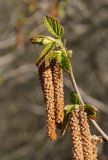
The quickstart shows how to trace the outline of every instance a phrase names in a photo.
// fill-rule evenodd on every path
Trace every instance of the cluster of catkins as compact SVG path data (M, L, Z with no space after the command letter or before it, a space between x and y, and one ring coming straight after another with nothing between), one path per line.
M46 109L47 129L47 133L50 140L52 141L56 140L57 136L56 130L57 124L59 124L63 123L64 117L64 100L63 81L63 73L61 68L59 64L56 60L52 60L51 62L52 63L46 64L45 60L39 67L38 70L41 84L44 95L44 100L46 105ZM75 109L71 112L70 123L70 128L72 141L72 145L73 159L76 160L96 160L97 152L94 152L94 146L92 142L92 136L91 136L86 112L84 111L84 107L80 105L79 109Z
M82 106L81 105L79 109L73 109L75 110L71 113L70 126L71 131L72 145L73 159L76 160L97 160L97 144L101 142L101 138L97 136L92 136L90 133L90 131L88 123L87 115Z
M51 141L56 140L57 136L56 129L56 125L62 123L64 119L64 100L63 83L63 73L61 68L59 64L56 60L52 60L50 64L49 65L44 61L40 66L38 70L39 72L40 80L42 88L44 95L44 99L46 106L47 131L48 136Z

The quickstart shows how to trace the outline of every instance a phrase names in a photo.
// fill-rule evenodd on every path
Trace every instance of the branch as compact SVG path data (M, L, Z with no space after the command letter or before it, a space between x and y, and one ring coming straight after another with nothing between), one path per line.
M93 105L97 107L95 108L97 108L103 112L104 114L108 114L108 109L107 105L102 102L101 101L96 99L93 97L92 97L85 92L82 88L78 87L82 97L84 100L84 102L91 104L93 104ZM69 89L72 89L70 88L71 84L68 78L65 78L64 81L65 86Z
M74 89L77 93L79 97L80 103L81 101L82 106L84 106L84 103L81 96L78 88L74 77L72 69L71 68L71 72L69 74L70 79L72 83ZM104 132L99 126L96 121L95 121L91 119L90 119L92 123L102 136L104 140L106 140L108 143L108 137Z
M79 89L82 97L86 103L93 104L95 106L104 113L107 114L108 114L108 106L100 101L86 94L84 90L80 88Z
M34 77L34 73L37 73L37 71L33 65L29 63L25 63L27 64L22 65L18 68L10 70L8 70L8 75L7 72L2 73L2 72L1 70L1 75L3 79L4 82L5 80L5 82L10 80L11 79L13 85L18 85L24 83L25 83L30 80ZM86 103L93 104L95 106L105 114L108 114L108 109L107 105L102 102L101 101L94 98L88 95L82 88L78 87L82 97ZM10 55L9 58L10 56L9 60L7 55L8 62L4 57L3 61L1 59L0 68L4 67L8 66L10 63L12 59L13 61L14 57L11 57L11 54L8 55ZM71 89L71 84L68 78L65 77L64 81L64 85L69 89ZM17 82L17 78L19 79L23 79L21 82L21 80ZM27 79L22 77L24 77L24 76L28 77ZM14 56L13 53L12 56ZM5 70L7 68L3 69ZM3 64L1 63L3 62ZM14 83L15 82L17 83Z

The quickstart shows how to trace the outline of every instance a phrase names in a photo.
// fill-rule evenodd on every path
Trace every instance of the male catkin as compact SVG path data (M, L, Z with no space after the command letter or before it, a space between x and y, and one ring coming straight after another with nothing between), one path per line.
M55 114L54 98L54 90L52 78L52 74L51 67L49 66L45 67L45 63L43 63L39 68L38 70L39 72L41 85L43 90L44 95L44 99L46 106L46 110L47 126L47 132L49 139L53 141L54 139L55 141L57 137L56 130Z
M91 140L92 140L93 154L93 160L98 160L98 150L97 145L102 142L102 137L96 136L97 135L92 135Z
M61 68L59 64L56 60L53 60L51 64L52 72L53 79L54 89L54 95L55 111L56 123L62 123L64 118L64 98L63 83L63 73Z
M71 135L72 143L72 147L73 159L76 160L84 160L83 153L82 143L81 138L80 129L78 115L79 117L78 112L78 110L74 110L76 111L72 111L71 115L70 124Z
M91 136L89 127L88 122L87 115L85 111L84 113L84 109L81 105L79 113L79 120L81 135L83 148L84 160L93 160L93 148L91 140Z

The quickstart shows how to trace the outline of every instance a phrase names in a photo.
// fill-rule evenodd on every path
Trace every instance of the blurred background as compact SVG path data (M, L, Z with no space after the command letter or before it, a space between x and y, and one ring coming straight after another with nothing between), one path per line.
M55 142L53 143L48 140L46 135L45 116L45 107L43 103L43 97L35 64L36 58L42 48L38 46L30 44L29 39L32 35L41 34L46 34L46 30L43 28L42 21L44 15L51 14L59 18L65 29L65 36L67 40L67 47L73 50L73 55L72 62L77 83L80 88L81 94L85 102L91 103L99 108L99 112L97 120L102 129L108 134L108 66L108 0L32 0L21 0L17 1L13 0L0 0L0 160L71 160L71 147L70 132L67 132L64 138L60 138ZM99 159L104 160L108 160L108 143L102 143L99 147ZM68 103L71 85L66 74L64 81L65 97L65 103ZM92 133L99 135L91 123Z

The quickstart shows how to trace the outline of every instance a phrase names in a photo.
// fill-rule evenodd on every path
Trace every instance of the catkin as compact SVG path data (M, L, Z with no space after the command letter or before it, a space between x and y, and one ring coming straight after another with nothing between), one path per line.
M97 157L98 156L98 152L97 145L102 142L102 138L95 135L92 135L91 140L92 140L93 154L93 160L98 160Z
M78 112L77 110L73 111L71 114L70 125L71 135L72 143L72 147L73 159L76 160L84 160L83 154L82 141L81 140L80 129L78 115L79 117Z
M57 62L53 60L51 64L53 78L54 90L54 95L55 111L56 123L62 123L64 118L64 98L63 83L63 73L61 68L58 62Z
M79 115L80 129L82 141L83 148L84 160L93 160L93 148L91 140L91 136L89 127L86 113L84 112L84 108L81 106L80 108Z
M51 67L49 66L45 67L45 63L43 63L39 68L38 70L39 72L41 85L43 90L44 95L44 99L46 106L46 110L47 126L47 132L49 139L53 141L54 139L55 141L57 137L56 130L55 115L54 97L54 90L52 78L52 74Z

